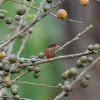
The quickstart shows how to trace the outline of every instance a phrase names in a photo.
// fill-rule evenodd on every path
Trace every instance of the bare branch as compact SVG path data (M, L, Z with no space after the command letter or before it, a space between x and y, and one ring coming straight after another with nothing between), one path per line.
M88 66L84 69L78 77L71 83L70 84L70 85L72 88L74 84L75 85L77 81L79 81L90 69L94 67L94 65L100 61L100 56ZM57 97L53 100L60 100L66 93L67 92L62 92L60 95L56 96Z
M35 83L25 82L15 82L13 83L25 84L33 85L38 86L42 86L50 88L60 89L59 88L58 86L53 86L42 84Z
M61 50L63 50L61 49L66 47L66 46L79 39L80 36L82 35L88 30L94 27L92 26L94 25L90 25L84 30L71 40L66 43L61 47L63 48L59 48L59 49L55 51L55 53L59 52Z
M38 22L49 14L49 12L50 12L60 4L62 3L62 0L59 0L58 2L45 13L38 18L34 21L28 26L25 27L22 31L17 34L16 34L13 36L7 41L1 45L0 44L0 49L5 46L9 44L9 43L13 41L26 31L30 28L32 27ZM65 0L63 0L63 1L64 1Z
M4 3L8 0L0 0L0 8Z
M43 59L45 60L38 61L35 63L27 63L21 64L17 67L21 67L24 66L24 67L36 65L47 63L52 62L58 60L66 59L70 58L79 57L84 55L95 54L95 51L91 51L89 52L85 52L74 54L61 56L56 57L48 59ZM99 50L98 52L100 52Z

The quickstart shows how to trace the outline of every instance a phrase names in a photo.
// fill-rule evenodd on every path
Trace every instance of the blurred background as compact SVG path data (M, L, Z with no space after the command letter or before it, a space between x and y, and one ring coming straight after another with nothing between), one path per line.
M87 7L83 7L79 4L79 0L65 0L63 4L56 8L52 13L56 13L59 8L65 9L68 13L68 18L75 20L82 21L83 21L83 24L71 22L67 20L60 20L55 18L51 16L48 16L42 20L38 23L36 25L33 29L33 33L31 34L29 39L26 44L24 49L20 56L21 57L29 58L32 55L37 55L41 52L43 52L50 42L54 42L61 46L68 41L75 37L78 33L82 32L82 31L91 24L95 25L94 26L94 28L88 31L77 41L69 45L62 51L61 51L55 55L57 56L64 55L86 51L89 44L91 44L100 43L99 36L100 38L100 27L99 29L100 23L100 3L99 3L94 0L90 0L90 2L88 6ZM74 58L76 59L69 59L58 61L52 62L54 63L45 64L41 64L41 69L40 78L36 79L33 78L33 72L29 73L20 79L19 81L29 81L29 82L45 84L54 86L60 83L64 84L64 80L61 78L61 74L68 69L72 67L76 67L75 63L78 58ZM100 84L100 77L99 79L100 73L100 69L99 65L100 63L99 63L88 73L90 73L92 77L89 81L89 86L85 89L81 87L80 86L79 81L74 87L73 92L70 93L69 97L63 97L62 100L99 100L100 96L99 95L100 91L100 87L99 82ZM55 89L48 88L39 86L34 86L22 84L18 84L20 88L20 92L19 93L21 98L28 98L34 100L53 100L53 98L57 95L62 92L62 91ZM6 17L10 17L9 16L13 18L13 24L16 28L14 17L16 14L15 9L18 5L18 4L8 0L0 9L4 9L8 11L7 12ZM9 29L9 25L5 24L5 21L0 19L0 41L7 37L8 33L12 33ZM27 20L27 24L32 23L33 19L37 12L37 10L31 9L29 13L30 16L33 16L28 19ZM21 43L21 39L19 38L14 46L14 48L13 53L16 54L19 49ZM35 0L34 4L32 5L39 7L40 4L42 0ZM100 54L98 54L94 56L94 58L95 58ZM52 3L54 3L58 0L54 0L54 2ZM15 76L13 78L17 76L15 74ZM44 5L47 4L46 2ZM79 70L80 71L84 69Z

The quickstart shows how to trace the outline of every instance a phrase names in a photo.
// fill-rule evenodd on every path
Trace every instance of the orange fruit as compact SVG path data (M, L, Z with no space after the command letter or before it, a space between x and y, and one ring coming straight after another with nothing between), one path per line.
M83 6L87 6L89 4L89 0L80 0L80 5Z
M66 10L62 9L59 9L57 12L57 17L60 19L65 19L66 18L68 14L67 14Z

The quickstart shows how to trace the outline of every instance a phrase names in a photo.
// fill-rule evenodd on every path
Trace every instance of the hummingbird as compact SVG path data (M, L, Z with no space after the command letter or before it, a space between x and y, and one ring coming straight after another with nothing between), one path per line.
M47 59L52 58L55 56L55 51L54 50L58 48L63 48L59 46L55 43L51 42L48 46L49 47L45 49L45 57L46 55Z

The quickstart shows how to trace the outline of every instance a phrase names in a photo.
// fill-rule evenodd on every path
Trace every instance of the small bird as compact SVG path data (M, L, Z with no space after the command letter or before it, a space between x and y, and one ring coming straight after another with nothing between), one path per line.
M57 48L63 48L57 45L55 45L57 44L52 42L47 46L49 47L45 49L45 55L49 60L49 58L53 58L55 55L55 51L53 51Z

